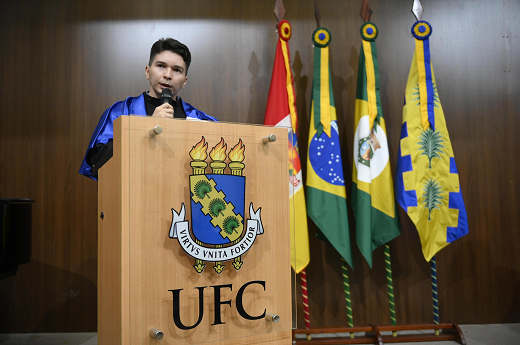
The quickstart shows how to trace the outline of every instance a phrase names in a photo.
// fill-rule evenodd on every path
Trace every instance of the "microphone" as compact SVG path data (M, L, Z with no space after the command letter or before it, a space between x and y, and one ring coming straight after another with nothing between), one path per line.
M163 89L160 96L161 104L168 103L171 105L173 102L173 95L172 90L168 89Z

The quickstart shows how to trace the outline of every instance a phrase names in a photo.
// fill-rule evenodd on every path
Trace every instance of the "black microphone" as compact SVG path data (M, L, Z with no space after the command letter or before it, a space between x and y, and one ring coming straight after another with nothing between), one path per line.
M161 102L161 104L168 103L171 105L172 105L173 101L173 94L171 89L167 89L167 88L162 90L160 98Z

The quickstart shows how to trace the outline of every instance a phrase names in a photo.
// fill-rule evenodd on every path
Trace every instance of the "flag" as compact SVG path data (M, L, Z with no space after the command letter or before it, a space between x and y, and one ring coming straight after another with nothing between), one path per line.
M346 198L345 180L344 179L336 114L329 65L329 45L331 37L330 32L324 28L319 28L313 33L314 51L314 66L311 109L309 132L306 188L307 192L307 211L309 216L318 227L317 234L318 238L328 241L351 267L353 266L349 232Z
M379 85L379 71L376 44L375 40L378 33L377 27L373 23L366 21L361 29L362 42L359 61L355 109L355 123L352 182L352 205L356 221L356 240L358 247L371 268L372 266L372 252L377 248L395 238L400 234L400 230L390 165L385 120L382 113Z
M437 86L431 62L429 40L432 30L430 24L424 21L417 21L411 29L415 39L415 50L405 92L405 99L398 157L396 185L398 202L415 224L420 237L424 257L428 262L439 251L450 243L468 233L467 215L459 183L459 177L443 111L437 91Z
M288 41L291 36L291 27L288 21L284 20L279 22L278 27L279 37L276 50L273 72L267 105L264 124L289 128L289 175L291 223L291 249L292 265L296 273L300 273L308 264L310 260L309 242L305 199L302 179L302 175L297 138L297 115L295 105L295 96L293 79L290 67L290 55Z

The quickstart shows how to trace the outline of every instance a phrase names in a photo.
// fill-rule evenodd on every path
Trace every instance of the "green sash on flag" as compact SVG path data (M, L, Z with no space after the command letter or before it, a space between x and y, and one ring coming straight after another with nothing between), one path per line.
M355 110L355 125L352 181L352 204L356 221L356 241L361 252L372 268L372 252L377 248L398 236L401 232L397 212L390 165L385 121L382 111L379 86L379 72L375 39L377 35L377 29L374 24L367 22L362 26L362 43L359 62Z
M338 129L328 58L328 45L330 41L330 33L325 28L318 28L313 35L314 46L314 74L309 132L306 188L307 196L307 212L309 216L318 227L317 236L321 239L328 241L352 268L353 267L346 200L345 182L343 172Z

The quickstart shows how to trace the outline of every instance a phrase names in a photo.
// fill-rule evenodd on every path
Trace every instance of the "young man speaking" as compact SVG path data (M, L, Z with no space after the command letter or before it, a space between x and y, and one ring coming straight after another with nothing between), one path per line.
M116 103L104 112L93 134L79 172L80 173L97 181L97 176L93 174L92 169L104 156L105 160L108 152L112 152L113 128L113 121L121 115L136 115L172 118L194 118L202 120L216 121L216 119L196 109L176 95L185 85L188 79L187 74L191 61L191 54L187 46L172 38L161 39L154 43L151 49L149 62L145 69L146 77L150 83L150 89L137 97L129 97L125 100ZM173 100L162 105L161 95L165 89L170 89Z

